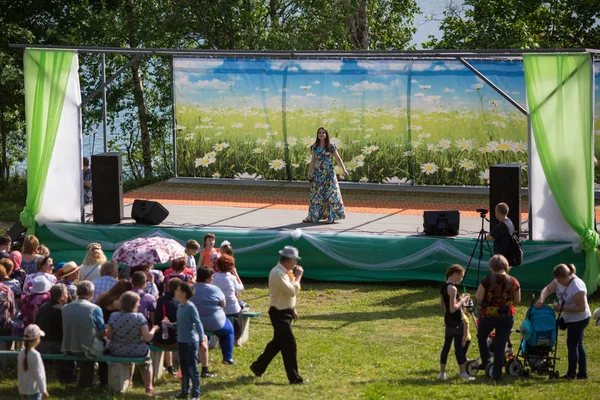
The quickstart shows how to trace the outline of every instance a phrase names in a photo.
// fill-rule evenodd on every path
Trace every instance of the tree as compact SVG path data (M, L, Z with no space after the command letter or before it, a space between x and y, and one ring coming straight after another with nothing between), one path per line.
M462 6L451 2L446 8L441 25L443 35L441 39L430 38L423 46L429 48L466 49L525 49L548 48L579 48L588 47L596 48L600 43L600 28L597 23L600 13L600 0L588 0L554 1L534 0L525 1L517 0L465 0Z

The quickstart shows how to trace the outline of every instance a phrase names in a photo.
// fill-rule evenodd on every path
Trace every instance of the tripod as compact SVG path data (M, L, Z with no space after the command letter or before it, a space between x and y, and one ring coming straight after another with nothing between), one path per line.
M477 249L479 249L478 261L477 270L477 277L476 282L479 282L480 265L483 257L484 245L484 241L487 245L487 248L491 258L492 252L489 244L486 240L487 233L484 228L484 224L486 220L486 213L482 212L480 213L481 221L481 229L479 233L471 255L465 271L465 278L468 272L474 256Z

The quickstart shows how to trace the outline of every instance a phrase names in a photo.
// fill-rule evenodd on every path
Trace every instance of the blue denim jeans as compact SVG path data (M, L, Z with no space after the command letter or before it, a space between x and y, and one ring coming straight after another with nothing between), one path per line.
M567 338L568 360L568 370L567 375L572 378L579 377L587 377L587 359L585 349L583 343L584 330L589 323L590 319L589 317L581 321L567 323ZM579 373L576 373L577 367L579 367Z
M514 317L494 317L492 318L480 318L479 322L477 335L481 360L482 360L482 365L486 366L490 361L490 353L487 344L487 339L490 333L495 329L494 350L494 359L493 380L499 380L505 363L505 353L506 345L509 339L510 333L514 323Z
M226 361L233 360L234 334L234 329L232 324L230 320L226 318L224 326L220 330L213 332L219 339L219 343L221 348L223 360Z
M180 366L182 373L182 393L190 394L190 379L192 383L191 397L199 397L200 393L200 376L198 368L198 360L199 342L192 342L186 343L178 342L179 350L179 356Z

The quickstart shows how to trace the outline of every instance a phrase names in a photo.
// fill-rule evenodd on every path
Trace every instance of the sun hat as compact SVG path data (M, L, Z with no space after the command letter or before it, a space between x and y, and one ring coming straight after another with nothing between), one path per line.
M23 338L26 340L34 340L40 337L44 337L45 336L45 332L41 330L39 326L35 324L30 324L24 329L24 333Z
M37 294L44 293L48 292L51 288L52 287L52 283L44 276L43 275L39 275L34 278L32 282L32 285L30 289L31 292Z
M228 240L224 240L221 244L220 247L223 247L227 245L231 245L231 244Z
M60 278L64 278L77 272L80 268L74 261L70 261L66 263L65 263L61 269L60 272Z
M296 259L300 260L298 249L292 246L286 246L281 250L279 252L280 255L289 258Z

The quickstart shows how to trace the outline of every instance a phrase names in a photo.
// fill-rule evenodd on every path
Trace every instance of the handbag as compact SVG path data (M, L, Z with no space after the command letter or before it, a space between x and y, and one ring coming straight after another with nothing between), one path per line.
M566 295L567 290L569 286L574 279L573 277L568 283L566 287L565 288L565 292L561 300L561 305L559 313L559 317L557 320L557 326L560 330L565 331L567 328L567 324L563 317L561 316L565 302L564 298Z
M565 318L561 317L557 320L557 325L560 330L565 331L567 328L567 324L564 319Z
M461 320L457 326L455 323L446 324L445 329L445 336L448 337L452 337L460 335L464 334L463 333L463 323Z

